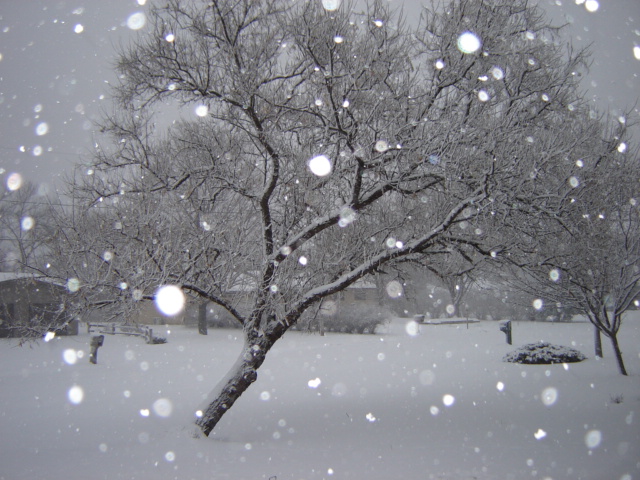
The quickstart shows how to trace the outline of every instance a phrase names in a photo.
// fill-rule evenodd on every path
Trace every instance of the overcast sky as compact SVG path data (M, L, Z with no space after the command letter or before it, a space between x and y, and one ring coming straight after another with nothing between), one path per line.
M144 0L0 0L0 179L4 188L8 174L19 173L26 180L51 184L65 172L70 172L91 150L95 136L94 120L100 115L101 108L108 108L108 82L113 80L114 47L127 42L140 26L138 13L145 11ZM590 74L584 80L584 87L589 89L589 95L601 110L613 110L616 115L633 106L640 96L640 0L539 0L556 24L570 22L566 37L578 45L592 44L593 62ZM414 18L418 15L422 0L388 0L405 8L405 12Z

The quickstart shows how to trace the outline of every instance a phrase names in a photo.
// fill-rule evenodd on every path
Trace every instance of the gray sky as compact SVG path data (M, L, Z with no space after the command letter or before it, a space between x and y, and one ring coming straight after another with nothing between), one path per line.
M86 158L94 142L94 121L100 114L101 109L109 106L107 82L115 78L111 66L114 59L114 48L135 34L135 13L144 12L143 0L0 0L0 179L4 188L9 174L18 172L25 180L52 184L65 172L72 173L74 165ZM556 24L570 22L566 34L577 46L592 45L593 61L590 74L584 80L584 86L600 110L610 109L617 115L633 106L640 97L640 50L634 57L634 46L640 48L640 0L597 0L597 11L589 12L586 7L595 5L594 0L546 0L539 0ZM406 14L416 18L423 2L419 0L388 0L394 4L404 5Z

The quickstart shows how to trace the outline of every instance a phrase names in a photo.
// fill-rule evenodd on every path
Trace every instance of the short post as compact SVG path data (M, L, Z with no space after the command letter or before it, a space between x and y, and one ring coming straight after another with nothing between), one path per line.
M201 335L208 335L207 314L207 310L208 302L204 301L199 305L198 316L198 333Z
M96 336L92 336L90 345L91 349L89 359L90 363L97 364L97 356L98 348L102 346L104 342L104 335L100 335Z
M506 342L510 345L512 345L512 332L511 321L507 321L500 324L500 331L506 334Z

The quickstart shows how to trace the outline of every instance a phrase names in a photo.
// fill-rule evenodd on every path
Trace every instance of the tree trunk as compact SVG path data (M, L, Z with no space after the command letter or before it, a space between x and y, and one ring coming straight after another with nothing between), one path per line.
M462 296L460 296L456 298L456 302L454 303L455 315L456 316L460 318L464 317L465 315L462 309L463 302L462 301Z
M198 330L199 334L203 335L207 335L208 333L207 320L206 316L207 312L207 302L205 301L199 305L198 318Z
M462 312L463 299L467 291L467 287L463 277L455 278L447 282L447 287L449 292L451 303L453 307L453 311L447 310L448 317L464 317L464 312Z
M459 293L456 289L454 284L448 283L447 285L450 298L450 304L445 308L445 312L448 318L452 318L458 314L459 302Z
M603 358L602 342L600 329L596 326L594 324L594 338L595 352L595 356L598 358Z
M240 355L225 377L220 381L207 400L208 405L200 411L196 423L207 437L218 423L222 417L233 405L236 401L257 379L257 371L264 361L267 353L275 341L260 337L249 341L250 336L245 333L245 344Z
M627 376L628 374L625 367L622 356L622 353L619 347L617 339L617 334L612 334L610 338L614 351L620 374Z

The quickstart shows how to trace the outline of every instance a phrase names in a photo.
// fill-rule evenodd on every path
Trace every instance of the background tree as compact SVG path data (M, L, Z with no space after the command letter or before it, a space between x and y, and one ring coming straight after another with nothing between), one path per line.
M51 207L49 199L44 195L40 193L36 185L28 182L18 184L18 188L4 190L0 195L0 271L29 272L31 267L41 268L46 264L47 250L47 245L54 230L49 214Z
M596 355L603 356L599 343L600 333L609 338L621 373L627 375L617 338L624 313L632 307L640 292L640 216L637 201L640 174L636 154L629 154L627 144L622 140L624 128L618 127L613 143L606 139L612 136L603 131L602 122L583 120L583 127L592 132L591 138L575 149L572 156L559 165L555 176L550 176L545 179L549 201L546 207L553 208L554 215L532 216L522 226L517 252L512 252L523 272L514 284L536 298L536 308L541 309L544 301L585 314L596 329Z
M439 255L434 255L426 260L425 267L433 274L449 293L450 302L446 309L447 315L452 316L462 316L464 312L462 311L463 299L473 286L481 272L481 265L485 257L480 253L471 251L467 253L463 250L457 249L454 244L446 249Z
M518 195L530 194L531 162L538 162L541 170L567 156L576 141L573 137L549 135L544 159L537 158L532 135L571 117L568 107L579 100L575 71L583 64L583 53L564 52L539 10L524 1L452 2L440 11L425 11L421 24L412 30L382 2L370 2L360 14L348 3L326 11L320 2L229 0L194 2L171 0L164 6L150 8L147 27L120 56L117 67L122 79L114 93L116 112L104 120L104 131L112 140L102 145L82 186L88 213L98 199L107 214L121 216L115 224L98 216L96 226L109 231L92 246L93 261L104 243L113 240L109 265L91 269L106 272L105 284L135 286L122 291L121 302L152 297L158 285L170 283L227 309L242 326L246 343L235 365L212 392L196 421L206 436L253 381L270 348L310 307L389 263L413 260L441 252L443 245L455 244L482 251L489 236L478 226L512 210ZM166 129L153 127L153 116L175 106L187 117ZM231 292L239 289L246 293L241 303ZM475 228L456 228L464 222Z

